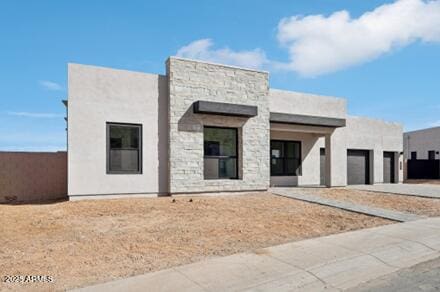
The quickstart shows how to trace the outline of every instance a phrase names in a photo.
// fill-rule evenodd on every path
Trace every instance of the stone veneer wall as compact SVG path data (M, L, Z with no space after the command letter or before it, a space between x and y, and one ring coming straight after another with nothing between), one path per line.
M250 70L171 57L167 62L167 75L169 80L169 193L225 191L262 190L268 189L270 178L269 157L270 145L269 141L270 135L268 89L268 73ZM203 163L203 128L205 126L214 126L235 127L239 128L239 180L204 180ZM257 117L247 118L192 114L192 103L198 100L202 100L258 106L258 113Z

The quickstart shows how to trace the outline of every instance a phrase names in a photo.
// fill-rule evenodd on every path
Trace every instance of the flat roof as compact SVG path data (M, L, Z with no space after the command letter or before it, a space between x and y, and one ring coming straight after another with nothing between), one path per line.
M280 113L270 112L270 122L277 123L287 124L306 125L310 126L331 127L346 127L346 119L336 118L322 117L318 116L304 115L292 114Z

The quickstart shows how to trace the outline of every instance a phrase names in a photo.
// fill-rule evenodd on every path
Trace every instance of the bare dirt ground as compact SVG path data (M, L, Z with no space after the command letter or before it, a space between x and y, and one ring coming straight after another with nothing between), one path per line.
M42 205L0 205L0 275L2 279L0 290L63 290L145 273L200 260L207 257L222 256L302 239L392 223L386 220L284 198L265 193L237 196L193 197L193 202L189 202L190 197L178 197L173 204L171 198L131 199L67 202ZM3 284L4 275L51 275L55 282L40 284Z
M335 188L331 189L323 188L304 188L299 190L308 193L331 199L335 199L343 201L347 201L364 205L399 211L428 216L433 217L440 216L440 199L435 199L415 197L392 194L385 194L376 192L348 189Z
M405 180L404 183L413 184L440 184L440 179L435 180L435 179L428 180L418 179L407 179L409 180Z

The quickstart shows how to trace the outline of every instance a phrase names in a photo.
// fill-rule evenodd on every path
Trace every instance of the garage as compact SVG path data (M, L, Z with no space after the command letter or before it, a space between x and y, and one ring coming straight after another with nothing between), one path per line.
M369 150L356 150L348 149L347 152L347 181L348 185L369 184L370 181L369 176Z
M395 183L395 173L394 152L384 152L383 155L383 182L386 183Z

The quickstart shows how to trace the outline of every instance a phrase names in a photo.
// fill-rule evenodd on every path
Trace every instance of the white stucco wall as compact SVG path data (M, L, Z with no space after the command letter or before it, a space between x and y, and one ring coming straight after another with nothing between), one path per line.
M404 133L403 143L405 159L410 159L411 152L417 152L417 159L428 159L428 151L434 150L440 152L440 126L432 128L414 131ZM440 154L436 154L436 159L440 158Z
M270 112L318 116L336 118L346 118L346 99L331 97L295 92L275 89L269 89L269 104Z
M337 139L345 145L345 150L349 149L370 150L370 156L370 175L371 183L383 183L383 151L396 152L395 163L396 176L401 182L403 179L403 169L402 160L399 153L403 151L402 139L403 131L402 125L396 123L388 122L376 119L362 117L348 116L346 122L346 127L338 129L340 133ZM320 147L325 147L324 139L320 139L319 144ZM345 152L345 165L346 163L346 150ZM345 169L345 177L346 175L346 167ZM341 169L341 174L344 172Z
M374 170L373 177L373 183L383 183L383 151L399 153L403 151L402 139L403 131L402 125L395 123L387 122L380 120L362 117L354 117L352 116L347 119L346 136L348 149L362 149L371 150L373 154L373 166ZM403 178L403 169L395 156L395 167L400 182Z
M370 170L371 183L383 183L383 151L395 152L395 174L399 181L403 181L402 160L399 153L403 150L402 141L402 125L391 123L380 120L361 117L347 116L345 99L273 89L269 89L269 95L270 111L284 113L339 118L346 118L346 127L338 128L327 135L332 146L333 159L331 161L331 186L342 186L347 184L347 149L356 149L369 150L372 168ZM289 126L284 125L291 130L297 129L299 132L280 131L279 126L271 131L271 140L275 136L278 140L283 137L287 140L301 140L303 144L303 171L301 177L271 177L271 185L319 185L320 171L319 148L325 148L324 130L320 135L300 133L307 131L307 127L294 125ZM305 150L308 154L304 155Z
M68 64L68 196L111 194L154 194L167 192L167 135L168 131L167 118L167 81L165 76L75 64ZM142 124L142 174L106 174L106 122Z

